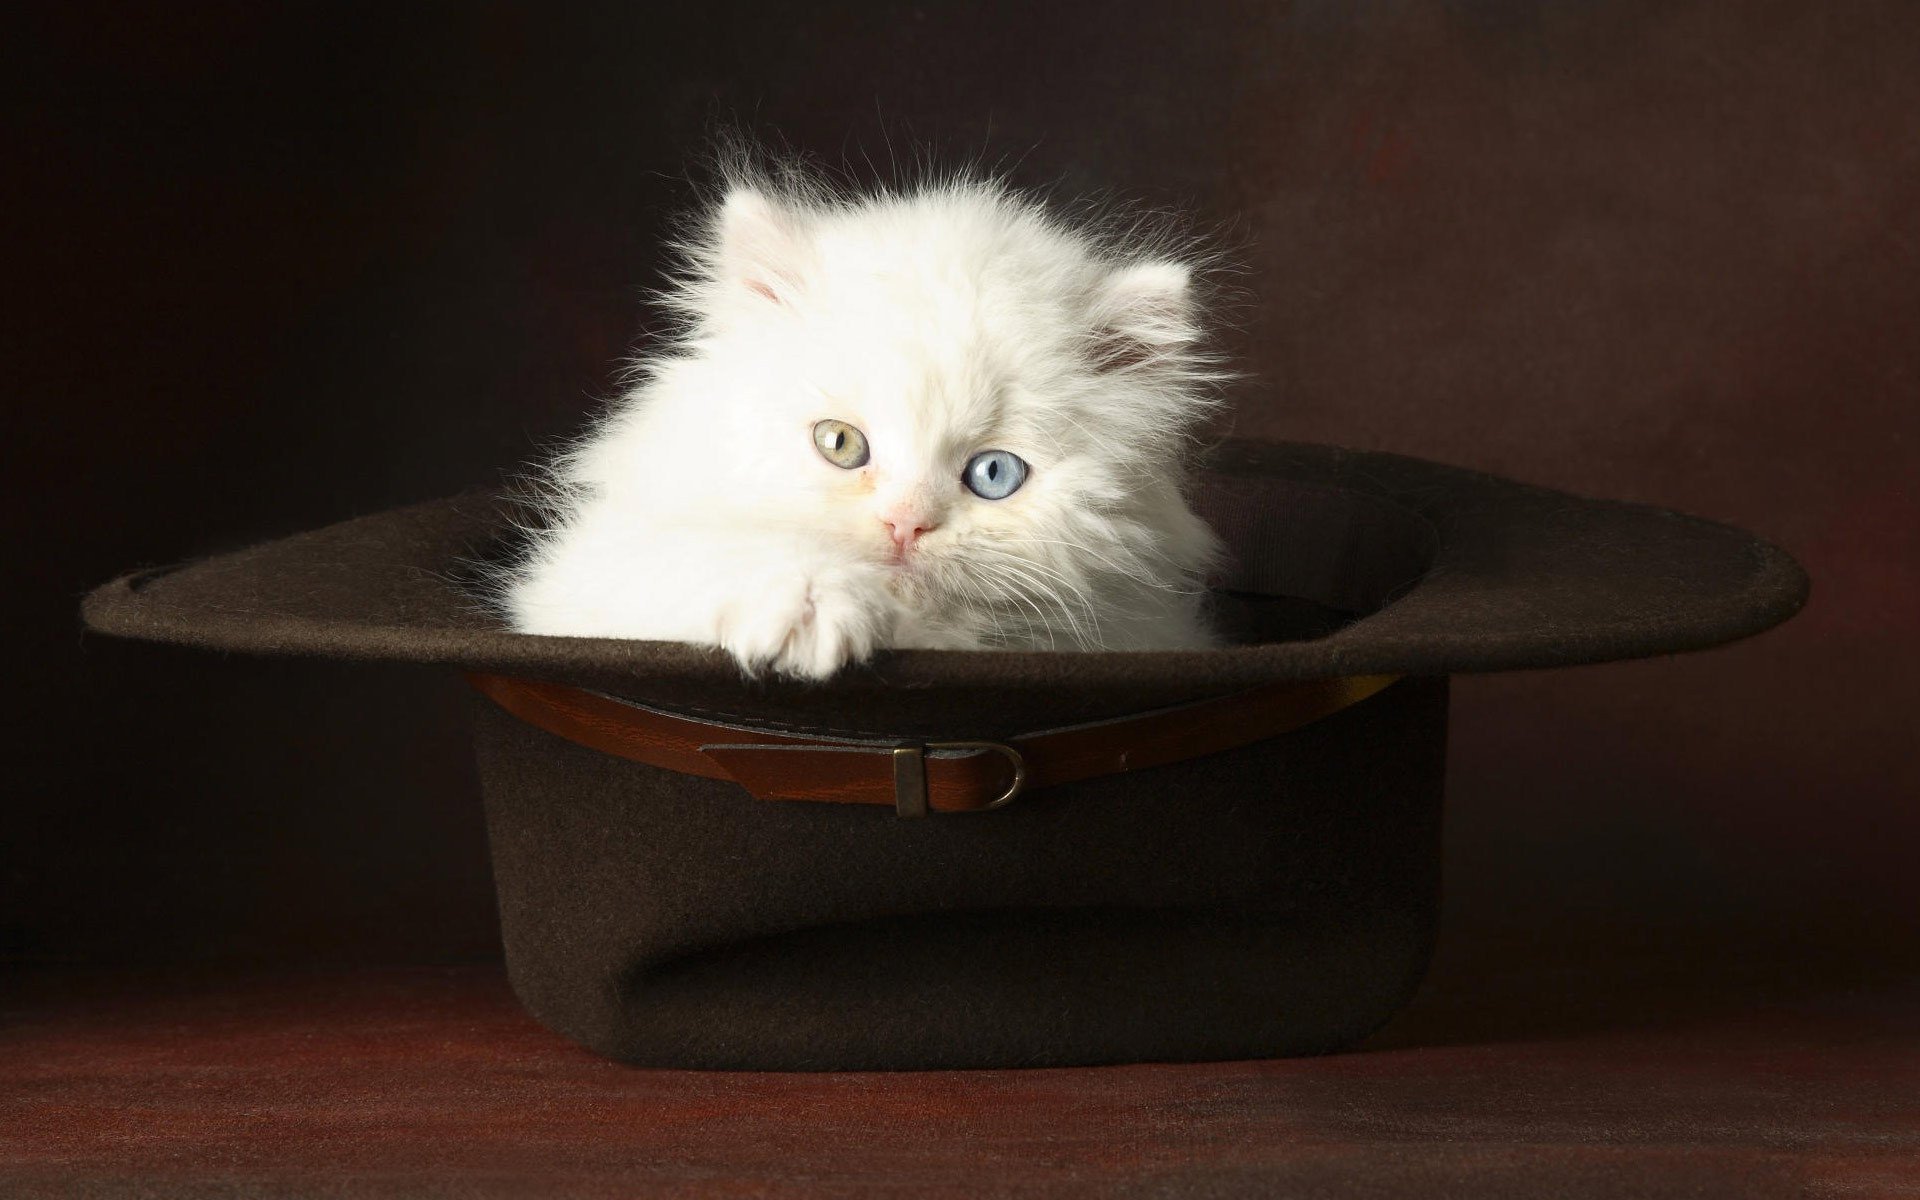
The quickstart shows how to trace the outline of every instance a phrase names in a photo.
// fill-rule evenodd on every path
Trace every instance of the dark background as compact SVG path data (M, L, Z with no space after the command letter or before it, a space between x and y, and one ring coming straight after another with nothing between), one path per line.
M1620 946L1713 983L1758 960L1781 971L1912 970L1920 928L1920 755L1920 6L1901 2L999 4L618 5L569 16L489 5L50 5L7 39L5 363L7 738L0 817L0 957L24 961L268 959L324 963L461 959L497 954L486 855L456 680L428 671L229 659L81 636L77 598L110 575L497 480L582 423L646 329L640 289L658 280L662 223L690 200L689 171L717 123L737 122L854 169L915 145L1013 165L1017 180L1187 210L1236 245L1250 301L1228 339L1250 376L1236 391L1236 433L1409 452L1571 490L1664 504L1756 529L1799 555L1816 581L1811 606L1786 628L1725 651L1629 664L1458 681L1443 945L1568 958Z

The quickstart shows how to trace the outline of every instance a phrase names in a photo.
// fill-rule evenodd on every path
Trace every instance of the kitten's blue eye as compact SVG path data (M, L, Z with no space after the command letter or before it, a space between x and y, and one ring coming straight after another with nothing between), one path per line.
M870 457L867 440L859 429L846 422L835 419L818 421L812 431L817 450L829 463L847 470L856 469L866 464Z
M1028 465L1016 455L1004 450L988 450L975 455L968 463L963 476L966 486L977 495L988 500L1003 499L1019 489L1027 477Z

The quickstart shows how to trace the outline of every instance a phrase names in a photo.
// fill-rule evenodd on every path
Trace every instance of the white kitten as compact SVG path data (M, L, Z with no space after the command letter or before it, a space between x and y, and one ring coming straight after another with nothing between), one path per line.
M642 381L592 434L554 466L555 512L502 592L514 627L527 633L673 640L721 646L745 668L820 679L882 647L1142 649L1207 646L1201 577L1217 556L1217 539L1182 499L1191 431L1211 408L1212 361L1201 351L1188 265L1163 252L1134 248L1068 225L999 184L966 180L928 184L905 194L842 197L790 180L736 183L689 249L690 269L670 296L688 328L668 349L640 365Z

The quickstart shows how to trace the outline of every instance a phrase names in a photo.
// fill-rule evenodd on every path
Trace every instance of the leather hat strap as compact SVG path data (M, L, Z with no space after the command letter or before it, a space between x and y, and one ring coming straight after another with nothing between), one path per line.
M932 741L844 736L667 712L577 687L477 672L468 681L505 711L538 728L594 750L688 774L736 782L760 799L888 805L907 818L934 812L973 812L1002 807L1027 790L1172 763L1235 748L1303 727L1372 696L1400 677L1376 675L1273 684L1243 692L1101 721L1044 730L995 741Z

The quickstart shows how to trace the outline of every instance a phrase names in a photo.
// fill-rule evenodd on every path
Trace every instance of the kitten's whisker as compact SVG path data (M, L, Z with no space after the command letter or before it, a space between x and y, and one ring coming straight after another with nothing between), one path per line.
M1110 568L1113 573L1135 584L1181 595L1199 595L1205 593L1205 588L1184 588L1155 578L1142 567L1129 569L1117 563L1084 544L1059 539L1023 538L1011 539L1003 544L1016 545L1051 545L1066 546L1090 555ZM1163 553L1152 551L1167 565L1177 570L1179 566Z
M1036 595L1054 603L1068 621L1075 638L1082 643L1090 642L1104 649L1104 639L1101 635L1097 610L1083 589L1061 574L1034 562L1003 553L998 556L1002 570L1017 575L1028 584ZM1073 599L1078 602L1092 628L1090 633L1084 632L1065 596L1051 588L1041 586L1048 582L1046 575L1051 575L1070 591ZM1043 573L1037 577L1023 573L1028 569Z
M984 588L989 589L994 596L1011 601L1031 611L1040 624L1040 628L1047 630L1051 640L1053 625L1037 600L1046 598L1033 596L1014 579L992 574L982 574L976 581ZM1028 620L1030 638L1032 638L1032 621ZM1027 620L1025 613L1021 613L1023 620Z
M1008 580L987 578L982 580L983 584L992 586L996 595L1017 601L1033 611L1035 617L1039 619L1041 628L1047 632L1049 648L1054 648L1056 644L1053 626L1035 600ZM1027 621L1030 641L1034 641L1032 621ZM1026 619L1023 613L1021 618Z
M1097 620L1096 614L1100 611L1075 583L1043 564L1009 555L1002 551L998 551L1000 557L1033 569L1052 574L1066 586L1073 589L1091 619ZM1104 610L1110 615L1118 615L1123 617L1152 619L1153 610L1122 604L1117 598L1107 597L1104 602Z
M1003 615L1006 610L996 603L994 595L989 593L983 584L960 572L943 572L951 577L954 587L970 601L977 597L979 610L992 620L987 634L1003 644L1011 644L1012 635L1003 630ZM1035 645L1038 640L1032 619L1018 609L1012 609L1012 614L1018 616L1026 627L1027 633L1026 645ZM1052 635L1049 631L1050 649Z
M996 554L1000 562L1024 569L1038 572L1045 578L1056 580L1063 586L1071 591L1080 602L1091 610L1092 606L1084 588L1062 572L1034 560L1026 559L989 547L988 552Z

